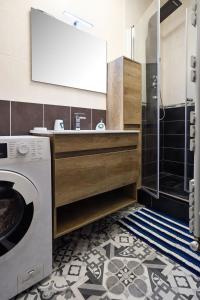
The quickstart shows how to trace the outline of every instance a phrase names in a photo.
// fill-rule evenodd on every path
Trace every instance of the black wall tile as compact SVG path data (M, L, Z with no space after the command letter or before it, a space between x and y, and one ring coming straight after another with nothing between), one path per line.
M164 159L164 148L161 148L160 146L160 160L163 161Z
M147 123L145 127L145 133L148 134L154 134L154 136L157 132L157 124L153 123Z
M163 135L164 133L164 121L160 121L160 135Z
M166 161L165 159L164 164L164 168L165 172L173 174L180 176L184 176L184 163L180 163L172 161Z
M146 119L146 105L142 104L142 121L145 121Z
M172 186L168 188L167 185L167 178L160 180L160 189L161 191L187 199L187 193L184 193L184 189L183 185L184 179L184 170L185 150L184 152L185 144L185 106L183 105L180 107L176 107L166 108L165 111L166 115L164 120L160 121L160 172L166 175L168 172L171 179ZM193 153L188 150L188 163L187 168L188 174L188 178L193 178ZM189 119L189 112L195 109L191 105L188 109L188 119L187 123L188 137L187 135L188 146L189 148L189 128L190 124ZM164 135L162 132L162 127L164 131ZM162 138L164 141L163 143Z
M154 162L158 161L157 160L157 151L153 150L155 149L151 149L145 150L144 148L143 153L143 162L144 164L148 164Z
M184 163L184 149L180 149L168 148L164 148L164 160L170 161L174 161L182 163Z
M54 128L54 123L56 119L62 119L64 122L65 129L75 129L75 117L74 113L77 112L84 113L86 117L86 120L81 120L81 130L87 130L96 129L96 125L102 120L106 125L106 110L91 109L85 108L80 108L72 107L72 108L65 106L40 104L27 102L8 101L0 100L0 136L11 135L25 135L29 134L29 131L35 127L46 127L51 130ZM11 114L11 120L9 119Z
M14 135L25 135L29 134L29 131L35 127L42 127L43 125L43 105L41 104L30 103L22 102L11 102L11 134Z
M138 189L137 193L138 201L139 203L148 207L151 207L152 201L152 196L151 196L145 191L141 189Z
M181 121L180 119L179 121L175 120L177 121L173 121L165 122L164 125L164 134L185 134L185 121Z
M193 152L189 150L188 151L188 163L193 165L194 163L194 152Z
M46 128L52 130L54 129L54 124L56 119L60 119L64 121L64 129L69 130L70 128L70 107L53 105L44 105L44 127L48 127Z
M147 177L157 175L157 161L155 162L151 162L147 164L144 164L142 168L142 175L143 177Z
M164 135L160 135L160 148L164 148Z
M96 129L96 125L102 120L105 125L106 125L106 110L102 110L92 109L92 129L94 130Z
M187 164L187 175L190 179L194 178L194 165L190 164Z
M170 134L172 135L166 134L165 133L164 140L164 147L167 148L165 147L174 148L184 148L185 144L185 136L183 135L176 135Z
M10 135L10 101L8 101L0 100L0 136L6 136Z
M183 106L179 106L181 107L177 107L167 108L165 110L165 118L164 120L165 122L168 121L185 120L185 107Z
M71 107L71 129L74 130L76 126L75 123L75 113L83 113L86 118L85 120L81 120L81 130L91 130L92 126L91 113L91 109L75 107Z
M157 134L146 134L146 135L144 134L143 136L144 148L151 149L157 149Z

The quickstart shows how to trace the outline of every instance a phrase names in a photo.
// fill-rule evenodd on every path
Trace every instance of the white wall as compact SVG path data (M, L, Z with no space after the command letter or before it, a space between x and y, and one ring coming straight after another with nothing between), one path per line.
M185 102L186 69L185 62L185 37L186 15L186 8L191 4L191 0L183 0L183 5L180 7L170 16L164 21L162 22L161 29L161 84L162 82L161 89L164 105L170 105L177 104Z
M128 28L132 26L137 24L139 20L145 12L147 8L148 8L152 1L153 0L125 0L126 9L125 12L125 24L126 28Z
M152 12L151 4L154 0L55 0L0 0L0 95L0 99L52 104L101 109L106 109L106 95L98 93L48 84L33 82L31 80L31 60L30 55L31 51L30 44L30 11L31 7L40 9L62 20L66 20L62 13L66 10L94 24L94 27L88 31L98 37L107 40L108 50L108 61L111 61L120 56L124 55L130 56L130 49L129 36L126 36L127 29L134 24L136 27L136 52L135 59L142 63L144 59L146 22Z
M133 26L137 26L138 22L140 22L141 17L143 17L143 15L148 8L152 1L153 0L125 0L125 13L124 17L125 19L124 24L125 28L124 45L124 55L130 58L131 58L131 33L130 28Z
M58 18L62 19L62 11L67 10L80 17L89 21L94 24L94 28L90 29L91 33L108 41L108 61L115 59L123 54L124 24L124 0L30 0L0 0L0 95L0 99L5 100L27 101L34 102L73 106L77 106L101 109L106 109L106 95L102 94L64 87L47 84L31 82L30 35L30 7L41 9Z
M135 27L135 52L134 59L142 64L142 102L145 103L146 101L146 41L148 34L148 23L150 19L154 14L157 10L157 0L151 0L150 4L149 5L143 14L140 18ZM154 46L153 42L152 45Z

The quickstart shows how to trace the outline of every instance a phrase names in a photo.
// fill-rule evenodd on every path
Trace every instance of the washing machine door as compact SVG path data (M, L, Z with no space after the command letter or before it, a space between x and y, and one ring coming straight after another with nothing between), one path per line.
M21 242L24 237L28 231L31 225L34 216L35 206L37 206L38 192L36 188L32 182L25 177L19 174L14 172L0 170L0 175L0 257L4 255L10 251L14 247Z

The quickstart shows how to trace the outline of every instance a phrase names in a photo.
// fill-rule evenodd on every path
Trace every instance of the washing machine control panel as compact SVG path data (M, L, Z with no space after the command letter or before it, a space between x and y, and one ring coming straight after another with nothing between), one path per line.
M21 143L17 146L17 150L18 154L25 156L26 155L30 152L30 148L28 144L24 143Z
M0 139L0 159L8 159L6 160L20 159L20 158L26 161L32 161L45 159L49 158L50 154L49 153L49 141L44 139L36 138L28 138L18 139L13 137L9 139L1 141Z

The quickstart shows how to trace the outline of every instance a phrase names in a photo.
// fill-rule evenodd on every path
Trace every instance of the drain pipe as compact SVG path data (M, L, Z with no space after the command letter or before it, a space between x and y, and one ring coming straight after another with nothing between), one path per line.
M193 234L195 239L190 245L191 249L195 251L200 251L200 0L195 0L193 6L192 25L197 28L197 48L196 65L196 69L193 74L195 75L196 87L196 95L194 125L191 125L190 132L194 130L195 137L194 142L194 179L190 181L190 230Z

